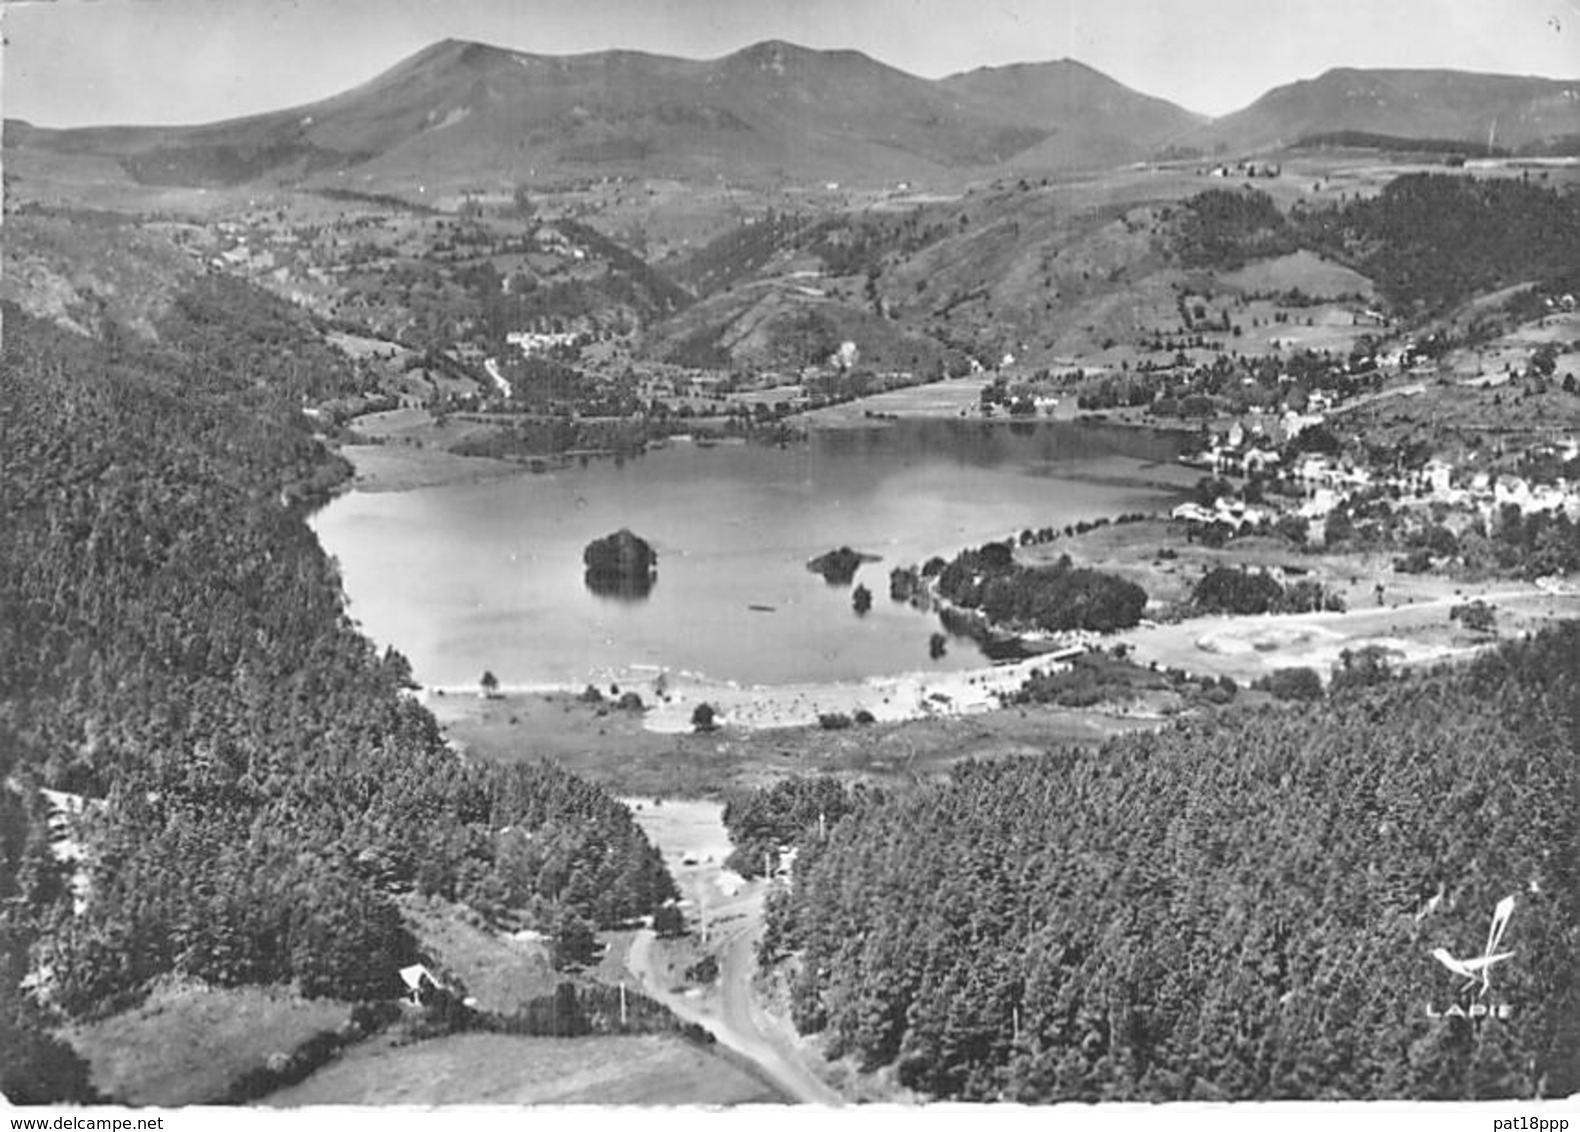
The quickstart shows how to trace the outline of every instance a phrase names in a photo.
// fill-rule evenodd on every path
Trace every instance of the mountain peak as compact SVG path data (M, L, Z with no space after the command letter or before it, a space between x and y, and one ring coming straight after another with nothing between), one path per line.
M825 66L834 63L855 63L875 67L889 68L859 51L851 49L816 49L778 39L769 39L752 44L726 56L720 61L727 64L753 65L780 72L788 67L805 68Z

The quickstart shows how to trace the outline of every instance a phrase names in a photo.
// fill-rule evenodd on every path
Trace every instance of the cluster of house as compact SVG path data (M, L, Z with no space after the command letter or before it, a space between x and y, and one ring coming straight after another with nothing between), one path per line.
M1306 456L1291 469L1294 477L1311 491L1301 513L1319 517L1344 504L1354 492L1376 486L1396 491L1403 497L1426 503L1440 502L1457 508L1478 510L1488 519L1507 505L1517 506L1522 513L1562 510L1572 517L1580 517L1580 485L1560 479L1550 484L1533 483L1519 475L1481 471L1468 474L1443 459L1433 459L1418 470L1389 475L1376 474L1364 468L1347 466L1322 455ZM1570 459L1580 450L1571 440Z
M1248 427L1236 420L1224 434L1215 435L1210 446L1202 452L1183 455L1178 459L1188 466L1199 467L1217 474L1255 475L1265 474L1281 463L1281 456L1275 445L1278 441L1291 439L1305 428L1322 420L1321 414L1299 414L1291 410L1278 420L1272 430L1257 422Z
M1243 476L1277 474L1303 488L1305 500L1293 513L1316 521L1349 504L1356 495L1380 488L1400 498L1426 504L1440 503L1462 510L1476 510L1489 520L1506 506L1513 505L1523 513L1561 511L1580 519L1580 484L1561 480L1549 484L1533 483L1521 476L1460 468L1442 459L1433 459L1417 470L1386 473L1323 454L1306 453L1286 463L1280 450L1283 444L1324 419L1322 413L1334 404L1329 396L1313 394L1310 413L1285 412L1281 418L1232 422L1226 431L1215 434L1208 449L1179 457L1181 462L1213 473ZM1212 507L1193 502L1179 505L1172 513L1174 518L1207 524L1224 524L1236 529L1256 525L1277 515L1232 499L1219 499ZM1567 462L1580 456L1580 441L1570 438L1548 448L1549 453Z
M1397 493L1401 498L1423 504L1440 503L1462 510L1474 510L1490 521L1509 504L1526 513L1560 511L1580 520L1580 484L1561 479L1549 484L1534 483L1518 475L1483 471L1468 473L1443 459L1433 459L1417 470L1386 474L1320 454L1306 454L1285 467L1284 476L1304 488L1304 500L1294 513L1309 520L1318 520L1347 505L1357 494L1379 488ZM1222 523L1238 529L1275 517L1274 512L1222 497L1210 507L1194 502L1181 504L1172 511L1173 518L1202 523ZM1216 472L1244 473L1252 467L1266 468L1280 463L1279 453L1270 449L1218 446L1197 460ZM1570 439L1558 452L1565 460L1580 455L1580 443Z
M582 335L576 332L557 332L517 331L506 334L506 342L518 348L524 356L529 356L536 352L564 346L573 346L579 344Z
M1249 179L1262 178L1278 178L1281 174L1281 166L1276 163L1246 160L1231 164L1219 164L1206 170L1206 175L1219 178L1239 176Z
M1186 502L1175 507L1171 513L1171 518L1209 525L1223 524L1235 530L1256 526L1275 517L1274 511L1246 504L1241 500L1229 497L1218 497L1211 508L1195 502Z
M1580 517L1580 485L1560 479L1550 484L1535 484L1518 475L1480 472L1461 478L1453 467L1442 461L1433 460L1421 471L1419 487L1426 491L1429 499L1454 505L1475 507L1488 516L1508 505L1517 506L1522 513L1563 511L1572 517ZM1572 450L1568 459L1575 458Z
M556 227L544 226L537 229L532 236L540 251L560 257L579 261L585 259L587 254L585 249L579 246Z

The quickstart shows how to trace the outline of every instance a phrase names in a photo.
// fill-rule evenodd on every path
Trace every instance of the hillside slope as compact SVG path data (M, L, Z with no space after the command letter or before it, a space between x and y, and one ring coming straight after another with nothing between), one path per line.
M1176 138L1207 123L1208 119L1161 99L1144 95L1077 61L1066 59L1052 62L977 69L945 78L941 84L951 92L990 107L1006 120L1048 130L1048 137L1011 157L1013 166L1028 170L1069 168L1092 165L1115 165L1144 158Z
M1580 81L1440 70L1368 70L1337 67L1317 77L1273 88L1246 108L1219 119L1188 137L1188 143L1209 150L1221 144L1230 152L1251 152L1291 144L1308 135L1340 131L1359 131L1399 137L1461 140L1515 148L1580 133Z
M7 302L0 423L0 663L0 793L8 822L0 847L0 934L7 940L0 989L0 1087L34 1088L11 1074L42 1023L112 1011L169 974L220 986L294 983L304 994L352 1000L398 995L397 969L420 954L393 901L409 890L458 898L486 917L585 936L584 918L608 924L639 916L675 894L672 879L621 803L553 766L475 767L455 759L430 715L406 695L411 668L393 649L379 654L345 615L339 578L303 517L346 470L314 440L300 404L348 377L319 339L279 302L220 277L178 297L152 345L130 334L101 342L47 325ZM89 798L91 816L72 832L85 854L78 885L52 853L41 787Z

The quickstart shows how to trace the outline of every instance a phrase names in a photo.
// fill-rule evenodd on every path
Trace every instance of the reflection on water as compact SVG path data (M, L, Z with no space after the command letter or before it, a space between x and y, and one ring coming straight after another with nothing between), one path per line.
M616 573L587 570L584 574L584 585L589 592L599 597L624 602L638 602L646 600L651 594L657 582L656 575L632 576Z
M955 639L941 655L930 655L937 619L887 599L889 570L1031 527L1056 526L1120 512L1161 510L1174 503L1174 493L1143 485L1149 461L1173 461L1179 441L1159 434L1079 425L933 421L815 434L807 444L783 449L747 445L675 446L631 458L477 484L339 497L313 519L323 545L339 560L353 615L380 646L393 645L410 657L417 679L428 684L467 684L483 666L510 684L583 682L593 673L650 665L756 684L840 680L933 667L960 669L984 662L972 643ZM582 558L587 543L627 527L651 543L663 565L663 586L612 589L588 580ZM857 565L853 577L876 595L865 617L853 612L850 590L826 585L807 563L840 546L882 558Z

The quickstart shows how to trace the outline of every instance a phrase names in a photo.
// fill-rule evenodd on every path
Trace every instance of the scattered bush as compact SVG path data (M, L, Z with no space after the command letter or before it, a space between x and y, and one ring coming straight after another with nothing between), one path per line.
M1254 682L1252 687L1269 693L1282 700L1313 701L1322 699L1324 694L1321 676L1313 669L1303 666L1278 669Z
M710 984L716 981L720 972L718 960L714 955L708 954L696 963L686 968L684 972L684 978L689 982L699 984Z
M672 903L661 906L653 915L653 931L662 938L670 938L682 935L686 932L686 924L684 914L678 906Z

